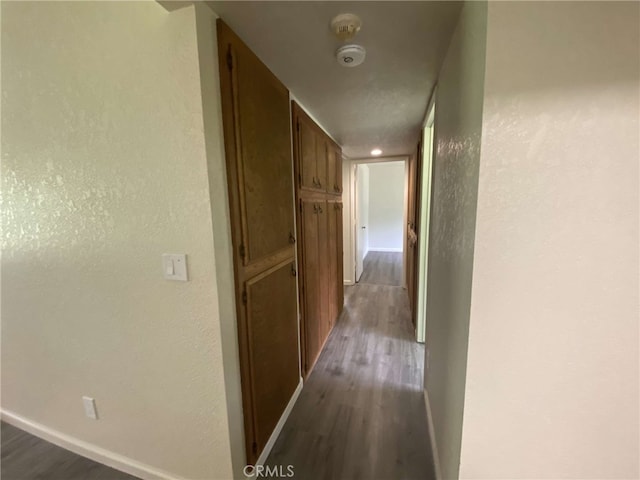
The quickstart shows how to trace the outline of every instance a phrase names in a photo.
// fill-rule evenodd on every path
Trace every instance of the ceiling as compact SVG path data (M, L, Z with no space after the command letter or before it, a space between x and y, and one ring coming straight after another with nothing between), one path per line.
M321 1L257 1L209 1L209 5L229 25L288 88L292 94L343 148L344 154L351 158L371 157L370 152L375 146L383 150L383 156L403 155L412 152L415 148L429 97L434 85L461 7L460 2L404 1L361 2ZM329 23L336 14L346 12L357 14L362 20L362 29L352 41L365 47L367 51L365 63L355 68L343 68L335 61L335 50L343 44L330 32Z

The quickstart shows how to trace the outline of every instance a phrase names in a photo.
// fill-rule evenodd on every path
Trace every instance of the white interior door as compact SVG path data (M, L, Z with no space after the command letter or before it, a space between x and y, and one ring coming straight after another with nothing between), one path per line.
M356 246L355 250L356 254L356 272L355 276L356 282L360 279L364 266L364 260L369 248L368 236L369 200L369 170L366 164L361 164L356 166L355 183L356 188L355 223L355 230Z

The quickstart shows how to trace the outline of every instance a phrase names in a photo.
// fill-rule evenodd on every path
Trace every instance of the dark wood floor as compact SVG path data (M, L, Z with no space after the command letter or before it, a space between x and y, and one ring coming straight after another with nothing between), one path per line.
M400 287L360 283L345 290L345 310L330 336L324 349L267 461L268 467L293 465L296 478L306 480L368 480L435 479L429 442L423 392L423 375L424 347L416 342L410 321L406 291Z
M364 260L364 265L363 272L358 283L381 285L402 286L403 253L397 252L381 252L369 251Z
M0 428L1 432L1 466L0 477L4 480L137 480L136 477L131 476L73 453L43 440L2 421Z

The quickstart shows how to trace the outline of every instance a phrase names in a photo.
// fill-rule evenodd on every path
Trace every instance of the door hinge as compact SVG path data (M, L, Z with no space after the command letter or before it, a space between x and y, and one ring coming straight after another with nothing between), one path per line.
M300 130L300 126L299 119L296 123L296 129L298 133Z
M242 302L245 306L247 303L247 293L245 289L242 293Z
M300 172L298 175L298 179L299 183L302 183L302 178Z
M229 70L232 70L233 66L233 57L231 51L231 47L229 47L226 57L227 66Z
M255 441L252 444L252 448L253 454L257 454L258 449L257 444Z
M239 255L244 259L246 255L246 250L244 245L242 243L239 247Z

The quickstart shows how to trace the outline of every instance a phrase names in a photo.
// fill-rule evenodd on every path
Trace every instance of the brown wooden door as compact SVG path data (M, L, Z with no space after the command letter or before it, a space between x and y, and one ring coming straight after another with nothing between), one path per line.
M295 171L298 181L298 188L303 191L325 192L327 181L327 152L325 135L313 121L301 108L296 102L292 101L293 127L296 133L294 138L295 166Z
M335 177L335 190L337 194L342 194L343 189L342 170L342 152L340 148L334 148Z
M297 304L295 284L295 252L294 221L289 94L284 86L222 21L218 20L218 40L222 106L234 257L237 314L247 461L254 464L285 409L299 381L299 365L297 335Z
M318 139L314 127L303 118L298 120L296 127L298 130L298 147L299 151L298 158L298 176L300 187L312 190L318 189L317 168L317 147Z
M327 192L336 195L342 194L342 154L340 148L336 146L333 142L328 142L327 151Z
M327 173L327 167L328 147L324 132L319 131L317 132L316 151L316 167L319 190L325 191L329 191Z
M336 151L332 143L331 145L328 145L327 152L327 192L333 194L338 194L337 178L336 167L337 169L336 160Z
M418 220L420 213L420 193L422 154L421 144L419 141L415 153L410 157L409 164L408 204L407 239L407 254L406 275L407 289L409 298L412 323L415 329L417 322L417 306L418 284L418 254L419 244L418 240L420 233L418 225Z
M343 255L342 232L342 202L338 201L328 201L328 227L329 243L328 247L329 253L330 277L329 288L329 304L331 308L330 314L331 324L333 326L337 320L342 311L344 299L343 294Z
M332 327L338 315L338 249L337 242L338 238L337 226L338 208L338 203L334 201L329 201L327 205L328 235L327 261L329 269L328 295L329 315L329 322Z
M331 271L329 265L329 246L330 242L329 233L328 210L327 201L324 200L317 203L319 212L318 219L318 238L319 240L318 251L320 266L320 295L322 300L320 314L320 330L321 346L323 345L331 329L332 322L329 304L329 288Z
M303 254L303 284L304 306L304 338L305 370L313 365L322 347L322 333L323 329L322 320L322 305L324 301L321 285L322 277L321 259L319 255L320 235L319 228L320 206L315 200L301 199L301 220L303 240L302 250Z

